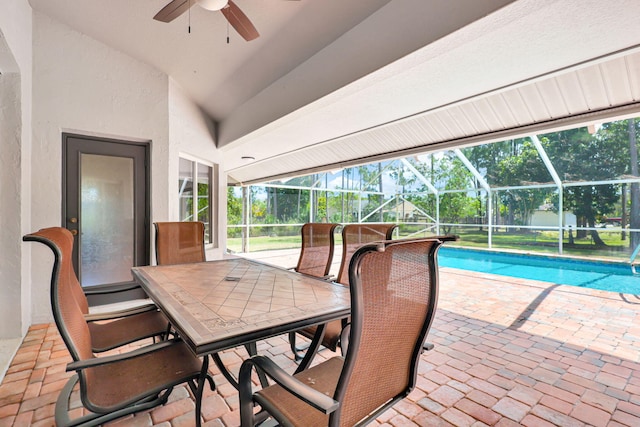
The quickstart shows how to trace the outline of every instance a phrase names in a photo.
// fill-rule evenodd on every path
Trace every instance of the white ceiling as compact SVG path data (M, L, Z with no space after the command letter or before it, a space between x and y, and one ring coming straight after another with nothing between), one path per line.
M152 17L170 0L146 0L142 1L120 0L29 0L32 8L104 43L156 67L174 78L215 121L224 120L234 109L344 33L389 0L344 1L338 0L306 1L266 0L237 0L236 4L246 13L262 36L251 42L244 41L228 24L221 12L209 11L195 5L190 10L170 23L155 21ZM229 30L230 44L226 43Z
M225 155L224 166L232 180L243 182L329 165L335 165L394 150L471 137L475 133L489 133L637 102L637 57L626 59L640 43L637 19L640 14L639 0L359 0L235 0L262 34L256 41L246 42L230 29L231 43L226 43L227 26L221 13L205 11L197 6L191 7L190 34L188 13L166 25L151 18L168 0L131 1L127 0L29 0L33 8L113 47L154 66L170 75L217 124L217 143ZM599 64L610 61L609 54L621 59L598 80ZM603 99L588 101L602 84L613 84ZM571 96L559 82L575 89L584 100L576 103ZM505 114L507 118L490 121L489 113ZM241 156L254 156L257 161L246 163ZM529 104L527 93L539 94ZM564 78L562 73L583 73ZM479 116L476 124L470 115ZM626 84L617 85L624 76Z
M640 116L640 48L607 60L499 90L431 110L403 119L358 132L308 145L282 153L257 148L260 160L231 169L230 174L240 182L272 180L278 177L306 174L316 171L334 170L375 160L402 157L432 151L524 136L554 129L573 127L583 123L603 122L608 117ZM243 153L245 148L239 147L229 152Z

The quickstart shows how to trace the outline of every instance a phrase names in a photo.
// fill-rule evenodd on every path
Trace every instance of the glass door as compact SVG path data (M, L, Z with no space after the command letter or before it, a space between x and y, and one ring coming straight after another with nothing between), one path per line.
M130 267L149 264L148 185L148 173L145 166L148 153L148 145L74 135L63 134L63 163L63 225L74 234L74 268L83 287L98 286L119 286L133 283Z

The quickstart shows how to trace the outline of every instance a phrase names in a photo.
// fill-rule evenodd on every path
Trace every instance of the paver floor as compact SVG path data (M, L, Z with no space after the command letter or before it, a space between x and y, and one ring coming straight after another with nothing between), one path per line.
M435 349L422 355L416 389L405 399L380 416L371 426L530 426L640 426L640 300L638 296L605 292L443 268L440 272L440 295L437 315L428 339L435 344ZM55 399L69 375L64 366L71 360L53 324L32 326L0 386L0 426L52 426ZM189 426L194 424L194 403L185 386L173 391L169 404L113 422L111 426ZM227 427L239 425L237 392L215 371L217 390L206 394L202 414L205 426ZM287 369L294 368L286 337L276 337L259 343L259 352L270 356ZM222 357L233 369L237 369L245 355L244 350L229 350ZM331 356L331 352L323 350L319 359Z

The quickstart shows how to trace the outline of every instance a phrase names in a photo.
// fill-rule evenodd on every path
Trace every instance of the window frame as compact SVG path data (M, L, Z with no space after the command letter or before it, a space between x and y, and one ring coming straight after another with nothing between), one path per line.
M205 230L209 230L209 237L205 236L205 247L210 248L215 248L219 247L217 202L218 198L218 164L206 160L201 158L184 153L179 153L178 160L178 185L182 187L183 179L183 174L180 169L180 164L182 160L191 161L191 167L190 176L185 179L191 179L192 185L190 218L183 218L182 213L183 200L184 196L178 190L178 217L179 221L191 220L194 221L200 221L197 212L194 212L194 206L197 206L199 197L197 189L199 184L199 178L200 167L210 168L208 176L209 182L208 201L209 217L209 221L203 221L205 224Z

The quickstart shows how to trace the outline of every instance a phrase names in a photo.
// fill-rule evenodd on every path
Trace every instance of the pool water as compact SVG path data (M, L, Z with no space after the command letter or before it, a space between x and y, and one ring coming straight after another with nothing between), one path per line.
M640 275L634 275L629 264L616 262L599 262L548 256L497 252L445 247L441 248L438 254L438 262L439 266L489 273L513 277L543 281L558 284L569 285L622 293L640 294Z

